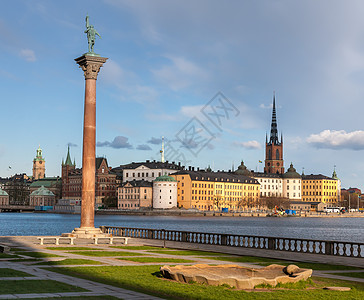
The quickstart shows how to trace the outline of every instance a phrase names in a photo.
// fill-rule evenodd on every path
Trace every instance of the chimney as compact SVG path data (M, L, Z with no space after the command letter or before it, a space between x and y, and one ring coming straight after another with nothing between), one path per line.
M191 171L191 166L188 167L189 171Z
M151 162L149 161L151 160L146 160L147 163Z
M178 166L181 166L181 162L178 162Z
M197 167L197 171L200 171L199 167Z
M192 167L192 171L194 171L194 169L196 168Z

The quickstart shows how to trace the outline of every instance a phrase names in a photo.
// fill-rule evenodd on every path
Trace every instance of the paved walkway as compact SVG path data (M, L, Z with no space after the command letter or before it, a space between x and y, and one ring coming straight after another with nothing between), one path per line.
M27 273L35 276L33 277L0 278L0 285L2 280L53 280L72 285L84 288L89 292L60 293L22 294L0 295L0 299L39 298L44 298L74 296L81 296L86 298L90 296L103 296L107 295L122 299L162 299L156 297L108 285L56 273L44 269L44 267L64 267L64 265L50 266L32 265L31 262L10 262L9 259L0 259L0 268L9 268ZM172 242L166 241L166 247L179 249L200 250L219 252L238 255L246 255L257 256L296 261L309 262L315 262L331 264L339 264L364 268L364 258L334 257L322 255L301 253L294 253L283 251L277 251L220 246ZM42 251L42 252L62 255L64 257L46 257L47 261L63 260L67 258L72 259L84 259L93 260L108 266L126 266L141 265L141 263L123 260L119 260L112 257L93 257L46 249L46 247L55 246L54 244L45 245L41 246L35 237L0 237L0 244L5 244L11 247L19 247L33 251ZM338 271L314 271L313 275L322 277L352 281L359 282L364 282L364 279L342 276L339 274L345 272L361 272L350 270ZM134 250L111 248L107 245L90 245L88 240L77 240L75 246L86 246L90 248L96 248L100 250L117 251L131 251L145 254L145 250ZM189 256L179 258L190 259L196 263L217 264L226 264L230 262L209 259L208 257L195 257ZM140 245L163 246L163 241L142 239L129 239L130 245ZM147 254L154 257L173 258L177 258L173 254L149 253ZM233 263L243 266L255 268L261 267L253 263ZM143 263L143 265L154 265L157 263ZM58 245L67 247L70 245Z

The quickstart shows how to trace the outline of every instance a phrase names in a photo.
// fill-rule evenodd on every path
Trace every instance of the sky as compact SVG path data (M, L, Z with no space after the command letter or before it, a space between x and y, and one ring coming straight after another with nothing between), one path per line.
M158 1L81 0L77 1L15 0L3 2L0 14L0 96L1 106L0 177L7 177L21 172L32 176L32 162L39 144L46 159L46 176L60 176L62 159L66 158L68 145L77 167L81 167L84 93L84 75L73 60L88 51L85 30L85 18L86 14L102 38L96 38L95 52L108 59L100 71L97 82L97 155L106 157L110 166L114 167L134 161L160 160L161 139L164 135L166 160L203 168L210 167L216 170L236 169L242 159L248 168L263 171L265 135L270 131L273 94L275 93L279 134L283 134L285 168L292 162L298 173L331 175L335 166L343 187L364 188L362 177L363 168L364 132L362 117L364 102L364 1L304 1L285 0L237 1Z

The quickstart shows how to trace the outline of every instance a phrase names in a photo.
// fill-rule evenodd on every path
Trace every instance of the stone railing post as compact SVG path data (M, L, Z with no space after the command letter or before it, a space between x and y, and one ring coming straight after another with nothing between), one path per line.
M228 239L227 240L227 235L225 234L221 234L221 245L227 245Z
M333 242L327 241L325 243L325 255L333 255L334 253L334 247Z
M187 236L186 232L182 232L181 235L182 233L181 237L181 241L183 242L187 242Z
M269 237L268 238L268 249L270 250L274 250L275 248L275 238Z

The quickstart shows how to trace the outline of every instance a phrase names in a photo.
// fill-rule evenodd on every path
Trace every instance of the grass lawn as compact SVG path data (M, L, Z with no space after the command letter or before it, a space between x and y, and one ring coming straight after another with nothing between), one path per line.
M145 263L192 263L195 261L191 260L179 259L171 258L153 257L131 257L127 258L117 258L120 260L124 260L136 262Z
M150 246L110 246L110 248L114 248L130 250L157 250L159 249L168 250L165 248ZM172 250L174 249L169 249Z
M40 262L36 264L34 265L100 265L103 263L96 261L92 260L80 259L63 259L65 260L55 261Z
M125 256L143 256L143 254L131 252L110 251L71 251L69 253L87 256L102 257L107 257L114 256L112 257Z
M224 256L220 256L216 257L212 257L208 259L220 260L219 261L237 262L241 262L256 263L265 262L269 264L284 264L288 263L286 261L278 260L270 258L259 257L249 256L228 256L222 257Z
M31 298L32 300L36 300L53 299L57 299L55 300L64 299L70 300L77 299L85 299L85 296L75 296L71 297L54 297L48 298L50 297L44 298ZM120 299L112 296L103 295L101 296L87 296L87 300L91 299L92 300L107 300ZM18 298L20 300L25 298L23 298ZM26 298L26 299L30 299L28 298Z
M46 249L51 250L67 251L82 250L104 250L99 248L82 247L75 247L69 246L71 247L46 247Z
M147 252L155 253L172 255L185 256L226 256L226 254L210 252L195 250L174 250L170 249L172 250L155 250L149 251Z
M19 256L11 254L5 253L0 253L0 259L3 258L18 258Z
M25 251L27 250L23 248L13 247L15 248L10 248L10 251L13 252L21 251Z
M349 266L338 265L334 265L317 263L294 262L290 261L282 261L278 263L281 264L285 265L294 264L300 267L300 268L304 268L316 270L323 270L321 271L328 270L361 270L361 268ZM269 265L271 263L259 263L260 265L265 266Z
M209 286L195 283L191 284L180 283L160 278L159 266L135 266L73 267L47 269L51 271L104 283L115 286L150 294L169 299L197 299L201 300L230 299L262 299L266 300L275 299L305 299L303 300L320 299L340 300L344 297L347 299L364 299L364 284L345 281L318 278L314 278L312 282L310 280L307 285L316 289L270 289L268 290L262 289L257 292L249 292L233 289L223 286ZM347 286L353 289L349 292L328 291L321 288L325 286Z
M345 276L357 278L364 278L364 272L347 272L343 273L331 273L329 274L341 276Z
M9 268L0 268L0 277L33 277L33 275L20 271L11 269Z
M22 262L37 262L41 261L41 259L33 258L25 259L27 258L21 258L17 259L8 261L11 262L17 262L15 263Z
M2 280L0 286L0 294L17 294L40 293L49 293L72 292L82 292L87 291L85 289L55 281L51 280L22 280L21 282L17 280Z
M62 256L54 254L45 253L41 252L35 252L25 251L23 252L17 252L17 254L31 257L35 258L39 258L54 257L62 257Z

